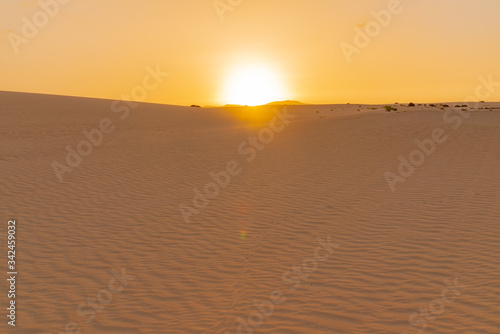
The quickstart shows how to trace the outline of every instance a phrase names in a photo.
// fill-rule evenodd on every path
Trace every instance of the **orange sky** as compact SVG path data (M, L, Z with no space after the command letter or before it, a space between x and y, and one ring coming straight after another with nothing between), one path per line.
M141 83L147 72L146 67L156 68L157 64L170 75L156 88L148 93L146 101L182 105L209 105L231 103L227 87L234 75L249 66L266 68L280 94L265 86L259 87L274 99L294 99L309 103L373 103L461 101L474 92L479 76L493 75L500 83L500 1L493 0L403 0L397 5L398 0L311 0L185 0L181 1L161 0L134 1L130 0L58 0L24 1L0 1L0 90L32 92L117 99ZM348 44L355 48L356 29L363 32L369 27L374 28L369 46L358 47L349 62L340 47ZM375 22L372 12L394 11L385 27ZM37 32L29 31L25 23L35 21L40 25ZM500 88L487 100L500 102ZM219 3L220 13L215 9L214 3ZM248 84L248 79L240 78L242 82ZM46 3L44 12L40 3Z

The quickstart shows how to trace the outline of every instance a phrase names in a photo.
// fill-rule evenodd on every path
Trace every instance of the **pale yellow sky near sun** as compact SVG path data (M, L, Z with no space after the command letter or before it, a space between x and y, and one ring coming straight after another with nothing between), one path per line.
M283 93L279 98L293 99L309 103L370 103L463 101L466 96L473 95L480 76L492 75L500 83L500 0L401 0L397 11L384 26L376 22L372 13L390 9L397 0L241 0L217 0L230 9L222 14L215 9L213 0L147 0L143 1L121 0L60 0L59 8L53 7L55 0L27 1L17 0L11 1L1 0L0 5L0 90L32 92L117 99L143 81L147 66L154 68L157 64L169 75L159 87L149 92L145 101L181 105L211 105L228 103L226 87L233 73L249 65L259 65L269 69ZM364 32L369 27L373 28L368 46L355 43L356 27ZM348 44L358 49L348 62L340 46ZM40 26L36 32L29 31L23 18L32 24L35 18ZM500 86L487 100L500 102ZM41 3L46 3L53 17L43 14Z

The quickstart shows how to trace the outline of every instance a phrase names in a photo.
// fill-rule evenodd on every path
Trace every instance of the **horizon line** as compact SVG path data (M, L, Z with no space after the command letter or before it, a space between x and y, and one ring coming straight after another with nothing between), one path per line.
M209 109L212 108L237 108L246 107L250 108L270 106L291 106L334 105L363 105L367 106L376 105L397 105L413 103L417 105L430 104L462 103L500 103L500 101L490 101L486 100L477 102L473 101L449 101L427 102L418 102L411 101L402 103L398 102L390 103L357 103L353 102L339 103L306 103L296 100L289 100L271 101L265 104L252 106L248 105L230 104L219 105L217 106L207 105L203 106L195 104L188 105L153 102L130 100L86 96L61 94L18 91L12 91L0 89L0 93L9 93L24 94L39 95L52 96L87 99L91 99L109 101L128 101L138 103L170 106L187 107L197 107ZM279 104L280 102L296 102L299 104L285 104L287 103Z

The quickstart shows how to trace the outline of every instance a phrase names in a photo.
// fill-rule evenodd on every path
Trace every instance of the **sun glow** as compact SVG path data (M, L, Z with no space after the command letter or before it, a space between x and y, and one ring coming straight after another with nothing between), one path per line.
M258 65L248 65L232 71L226 84L224 100L226 104L234 104L255 106L286 99L286 95L283 86L275 73L264 66Z

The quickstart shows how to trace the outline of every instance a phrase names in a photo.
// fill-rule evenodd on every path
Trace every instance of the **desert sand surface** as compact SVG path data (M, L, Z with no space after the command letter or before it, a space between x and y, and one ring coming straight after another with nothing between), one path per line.
M118 111L111 100L0 92L0 185L2 252L6 258L6 221L16 219L17 279L17 326L8 333L281 333L285 334L422 333L500 333L500 103L485 103L461 116L451 108L396 106L398 111L387 112L382 106L350 105L310 105L249 108L196 108L142 103ZM57 177L52 163L66 164L67 146L73 149L86 138L82 131L96 129L104 118L110 120L101 141L77 166ZM184 219L179 205L193 207L194 189L201 190L214 180L210 174L224 171L230 178L206 206ZM399 174L400 156L407 160L418 147L415 141L434 137L442 142L404 177ZM2 278L2 317L6 323L7 285ZM388 172L401 179L392 190L385 178ZM260 135L267 143L250 144L248 137ZM7 333L7 324L1 323L0 332Z

